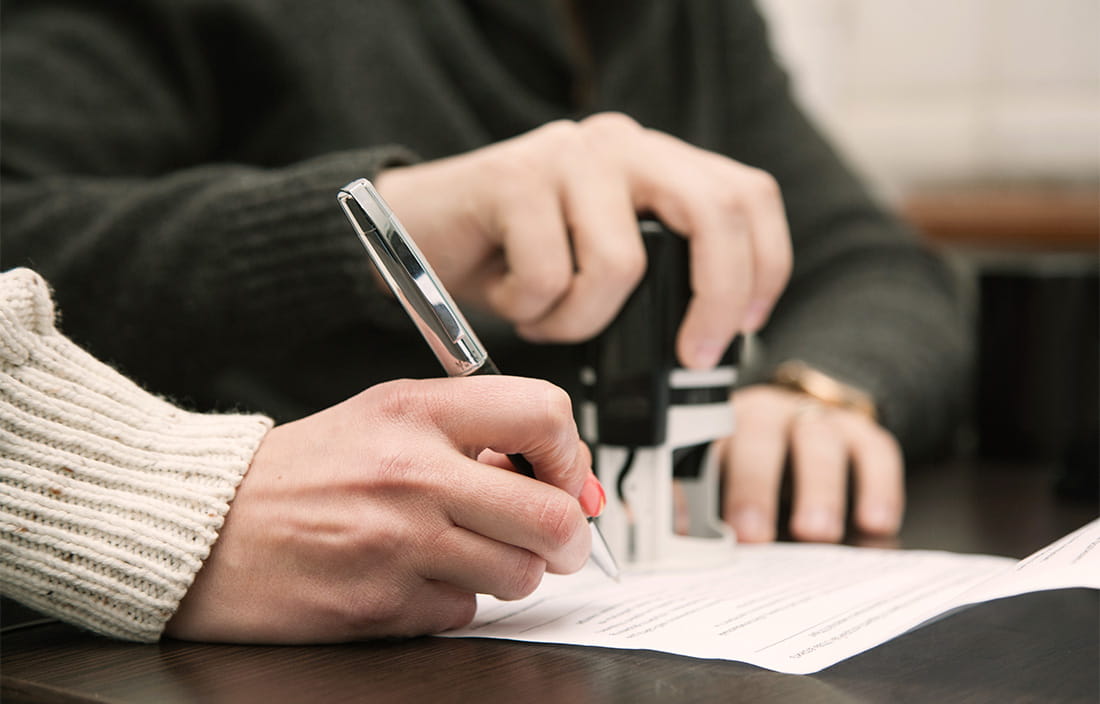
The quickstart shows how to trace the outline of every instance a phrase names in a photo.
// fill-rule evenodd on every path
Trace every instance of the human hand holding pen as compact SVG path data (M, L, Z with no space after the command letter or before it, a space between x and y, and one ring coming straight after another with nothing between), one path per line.
M357 179L340 190L337 199L349 222L379 274L401 304L448 375L455 377L499 375L500 371L412 238L372 184L367 179ZM618 581L620 576L618 565L598 525L590 520L593 538L591 560L608 576ZM542 479L539 471L522 453L514 452L508 455L512 469L531 479ZM593 481L602 498L598 509L591 518L603 509L603 490L597 479Z
M578 570L589 556L590 536L584 513L598 513L601 498L586 445L579 439L567 393L544 381L500 376L388 382L319 413L273 429L263 441L233 500L219 537L167 629L167 635L194 640L267 643L331 642L432 633L467 624L474 616L476 592L515 600L535 590L545 571L567 573ZM538 468L539 482L501 469L507 453L522 452Z

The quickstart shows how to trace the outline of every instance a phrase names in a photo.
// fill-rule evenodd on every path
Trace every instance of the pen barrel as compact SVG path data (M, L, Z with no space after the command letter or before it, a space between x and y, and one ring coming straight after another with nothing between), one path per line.
M419 249L371 183L365 179L359 179L344 187L338 195L338 202L378 271L421 334L449 376L464 376L481 367L488 356L477 337Z
M510 453L507 456L514 466L517 472L525 476L532 478L536 478L533 467L529 461L521 453Z
M490 357L486 357L481 365L465 374L462 376L500 375L502 373Z

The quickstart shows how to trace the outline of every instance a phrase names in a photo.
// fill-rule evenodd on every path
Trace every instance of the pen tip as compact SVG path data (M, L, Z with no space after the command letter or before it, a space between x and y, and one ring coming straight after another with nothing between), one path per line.
M592 547L590 555L590 559L609 577L620 583L620 570L607 542L597 524L590 517L589 522L592 535Z

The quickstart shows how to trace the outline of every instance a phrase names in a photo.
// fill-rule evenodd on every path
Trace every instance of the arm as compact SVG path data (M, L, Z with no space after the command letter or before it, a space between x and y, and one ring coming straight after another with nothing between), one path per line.
M732 109L728 149L746 162L766 170L776 178L783 193L795 256L791 279L760 339L764 343L761 378L766 380L780 363L795 358L872 394L883 425L898 437L908 454L920 459L943 449L959 415L960 389L965 388L971 338L954 283L945 263L920 242L915 232L871 196L870 192L794 103L786 76L774 59L761 18L744 3L736 3L736 35L727 41L737 49L729 55L727 75L747 76L734 92L740 96Z
M191 3L137 3L124 12L90 6L63 9L52 3L5 4L1 67L5 94L2 112L2 220L5 263L31 263L56 286L67 334L142 380L156 380L159 389L184 393L197 388L217 366L359 323L376 322L389 311L389 303L372 286L368 266L334 204L334 192L347 181L413 159L406 151L391 147L336 153L310 160L273 163L269 154L250 152L251 133L292 129L282 83L291 79L266 46L262 30L226 11L206 23ZM169 368L165 348L183 353Z
M726 454L731 473L726 512L744 539L768 539L774 535L780 478L788 456L794 472L795 492L791 528L796 537L835 540L843 534L849 463L855 487L853 514L857 528L879 534L892 534L900 523L903 505L902 454L917 460L942 452L950 443L967 386L970 334L951 276L943 262L924 247L912 231L878 203L794 104L785 76L772 56L761 19L746 3L720 3L738 19L725 27L737 35L728 39L727 74L741 77L732 105L728 150L773 174L783 190L795 256L791 280L760 337L762 343L755 378L758 384L738 391L733 397L739 425ZM797 359L872 396L878 421L859 412L823 404L768 383L780 363Z
M533 591L545 571L572 572L582 567L590 550L586 515L600 511L603 492L591 471L591 457L578 435L567 394L544 382L506 377L396 382L380 385L316 415L276 428L265 417L188 413L141 389L55 331L52 305L43 280L27 269L0 274L0 584L6 594L44 613L117 638L154 641L164 632L182 638L243 642L316 642L424 634L464 624L473 616L476 592L516 599ZM540 481L508 471L507 453L524 452Z
M144 391L93 358L55 330L53 309L43 280L28 270L19 269L0 275L0 539L0 578L4 593L40 611L114 637L146 641L156 640L190 585L216 537L235 489L271 422L264 417L236 415L210 416L188 413Z

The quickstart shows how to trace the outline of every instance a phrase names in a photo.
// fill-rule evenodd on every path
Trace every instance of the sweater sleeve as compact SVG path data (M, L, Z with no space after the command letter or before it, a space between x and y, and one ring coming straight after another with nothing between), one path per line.
M272 421L263 416L192 414L144 391L56 331L53 308L44 279L24 268L0 274L0 583L5 594L43 613L109 636L138 641L156 641L192 582L216 538L235 490Z
M162 390L183 393L202 384L210 371L357 326L404 322L396 305L376 287L368 262L336 203L338 189L356 177L374 178L381 169L416 160L408 150L391 144L357 149L284 149L276 155L270 144L298 145L305 130L292 103L302 96L284 85L294 79L261 27L227 9L211 16L200 2L129 3L125 11L107 5L59 3L13 3L3 29L2 185L0 192L5 262L37 269L55 288L65 334L97 356Z
M738 159L771 172L781 186L794 248L794 267L790 282L761 336L763 354L757 378L766 378L779 363L797 358L839 379L867 390L874 396L883 422L897 437L912 460L941 453L948 445L962 412L968 381L972 335L953 276L943 260L921 243L915 232L880 204L793 101L787 77L773 56L762 19L749 4L718 1L736 37L727 37L729 75L740 77L736 89L715 94L728 102L730 151Z

